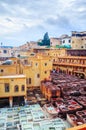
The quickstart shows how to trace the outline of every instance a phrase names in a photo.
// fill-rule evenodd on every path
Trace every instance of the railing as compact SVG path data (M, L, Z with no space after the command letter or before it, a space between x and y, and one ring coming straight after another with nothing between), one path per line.
M82 67L86 67L86 64L78 64L80 63L76 64L78 63L73 63L61 62L53 62L53 65L58 65L71 66Z

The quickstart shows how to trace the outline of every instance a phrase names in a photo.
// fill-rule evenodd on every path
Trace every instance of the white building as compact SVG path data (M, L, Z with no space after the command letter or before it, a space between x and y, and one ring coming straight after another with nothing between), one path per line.
M3 58L6 57L4 58L9 57L13 57L13 47L9 46L0 46L0 58L3 57Z
M61 38L61 45L70 45L71 47L71 37L67 35L63 35L59 38Z

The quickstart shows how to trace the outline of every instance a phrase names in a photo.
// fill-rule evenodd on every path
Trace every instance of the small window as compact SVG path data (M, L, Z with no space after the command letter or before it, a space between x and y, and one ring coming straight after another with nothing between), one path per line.
M47 71L45 71L45 74L47 74Z
M29 55L33 56L36 54L32 53Z
M25 91L25 86L23 85L22 84L21 91Z
M47 63L45 63L45 66L47 66Z
M29 84L31 84L31 78L29 78Z
M9 83L5 83L5 92L9 92L10 91L9 87Z
M1 72L3 72L3 69L1 69Z
M17 57L20 57L20 54L18 54Z
M31 84L31 78L27 78L26 80L26 84Z
M6 54L7 52L7 50L2 50L4 51L2 52Z
M40 74L37 74L37 78L40 78Z
M71 40L69 40L69 43L71 43Z
M37 66L38 66L38 63L34 64Z
M65 40L63 40L63 43L65 43Z
M14 89L15 92L18 92L19 90L19 88L17 84Z
M24 60L24 64L28 64L28 60Z

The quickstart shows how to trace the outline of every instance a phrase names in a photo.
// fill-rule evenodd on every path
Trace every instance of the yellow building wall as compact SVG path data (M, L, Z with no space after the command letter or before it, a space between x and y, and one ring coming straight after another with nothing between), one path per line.
M15 61L17 65L19 58L13 57L12 57L9 59L13 61L13 64Z
M71 38L72 44L71 43L72 49L81 49L82 42L80 37L73 37Z
M12 75L19 74L19 65L0 65L0 72L0 76L7 75ZM1 71L2 69L3 71L2 73Z
M50 74L50 72L52 69L52 63L51 59L47 59L49 60L42 60L41 63L41 80L46 79L44 78L49 78Z
M3 72L0 71L0 75L2 76L9 75L22 74L26 75L26 80L30 80L28 79L31 78L31 83L28 82L27 87L33 87L40 86L41 79L42 80L46 78L49 78L50 74L50 70L52 70L52 59L51 61L50 56L46 56L39 53L40 54L38 54L34 56L32 56L28 58L29 57L22 59L16 58L12 58L10 59L14 61L12 62L16 62L16 64L10 65L2 65L0 66L0 70L4 69L3 70ZM24 60L25 60L29 61L25 64Z
M66 56L67 54L67 53L66 49L54 49L46 51L46 53L47 55L55 57L56 56Z
M65 49L54 49L46 51L46 54L51 57L52 62L53 61L57 61L57 59L60 55L62 58L63 56L67 56L67 50Z
M28 65L24 67L24 74L26 74L26 78L31 78L31 84L28 84L29 87L34 86L39 86L40 80L40 78L37 78L37 74L40 74L40 64L39 60L38 60L33 57L33 58L28 59L28 60L31 64L31 66L28 66Z
M72 38L71 42L72 40L71 47L72 45L72 49L86 49L86 39L85 41L86 37L72 37L71 40Z
M28 51L19 51L20 56L28 56Z
M39 56L37 57L35 57L31 58L31 56L28 60L31 64L31 66L26 65L28 66L24 66L23 72L26 76L27 79L31 78L31 84L26 85L29 87L33 87L40 86L41 79L42 80L46 78L49 78L50 74L50 70L52 70L52 62L49 57L45 57ZM40 77L37 76L38 74L39 76ZM48 65L45 65L46 64Z
M34 75L33 76L34 82L34 86L40 86L40 79L41 75L40 74L41 69L40 62L41 64L40 59L36 59L38 60L34 60L32 64L33 66L32 65L32 70ZM39 75L39 77L36 76Z
M26 95L26 89L27 91L26 82L26 78L0 78L0 98L5 97L17 96L21 96ZM5 85L3 84L8 83L9 83L10 88L10 92L5 92ZM17 85L19 86L19 91L17 92L14 91L14 86ZM25 87L25 91L21 91L21 86L24 85Z
M27 75L26 76L26 81L30 78L31 78L31 84L30 84L26 82L27 84L27 87L33 87L34 85L34 70L31 68L33 67L25 66L23 70L23 74Z

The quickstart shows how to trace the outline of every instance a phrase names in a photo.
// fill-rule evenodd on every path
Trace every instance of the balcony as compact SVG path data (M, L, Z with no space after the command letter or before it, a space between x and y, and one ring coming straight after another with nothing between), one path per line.
M81 67L86 68L86 65L84 64L71 63L63 62L53 62L53 65L57 65L68 66Z

